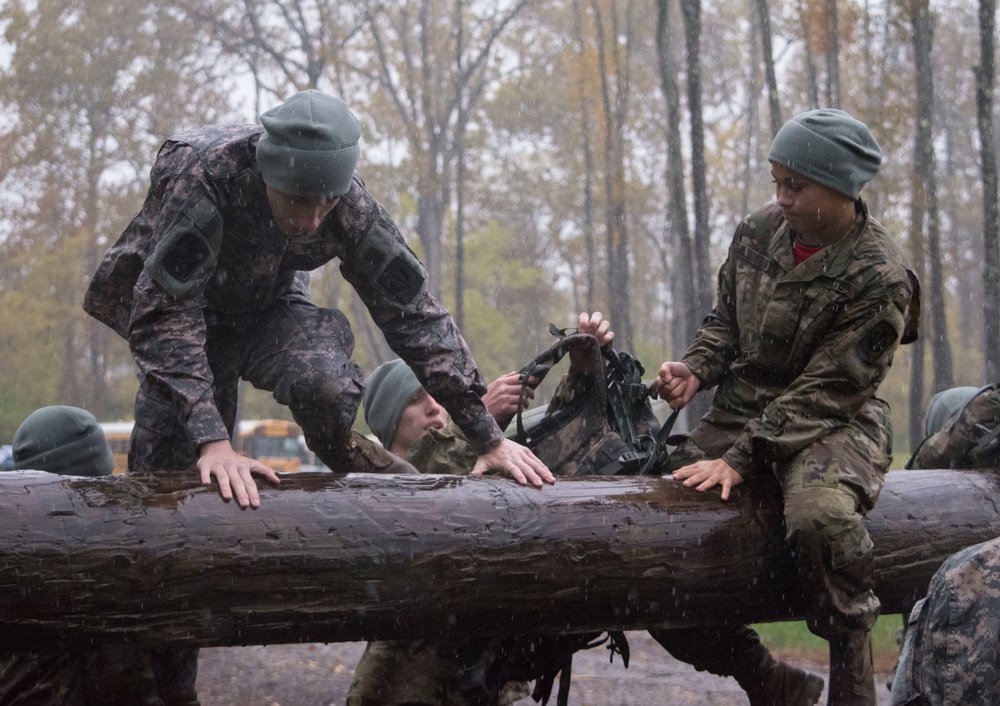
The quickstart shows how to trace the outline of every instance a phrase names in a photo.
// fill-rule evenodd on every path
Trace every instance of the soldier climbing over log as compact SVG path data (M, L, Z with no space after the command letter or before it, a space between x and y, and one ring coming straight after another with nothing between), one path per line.
M718 387L710 410L670 457L666 470L685 485L703 492L718 486L725 501L735 487L751 476L770 478L781 488L787 542L796 561L807 602L807 623L811 631L830 642L830 706L871 706L876 700L869 632L880 610L874 591L873 546L862 518L877 500L892 455L888 404L875 395L898 346L916 337L917 287L894 238L869 213L860 191L878 172L883 153L867 126L840 110L824 109L802 113L784 124L773 140L768 157L777 200L748 215L737 228L727 258L719 272L716 304L680 362L664 362L653 387L674 409L687 405L698 390ZM703 670L736 677L755 704L813 704L819 697L817 679L777 669L755 632L747 626L723 626L712 631L712 640L701 630L652 632L671 653Z
M308 272L335 258L392 347L450 412L477 454L477 470L502 470L520 483L539 487L555 478L531 451L506 438L480 399L487 387L451 315L427 292L425 268L407 246L385 209L370 195L356 169L362 128L341 99L308 89L260 115L262 125L209 126L171 137L162 145L151 171L149 191L143 206L96 269L83 308L127 340L141 374L128 464L131 472L197 468L204 484L217 483L222 498L256 508L260 502L254 473L277 485L275 470L235 452L230 442L236 420L238 384L242 378L289 407L310 448L326 465L338 471L414 471L410 465L351 429L365 385L365 375L352 359L354 336L342 312L316 306L308 292ZM192 684L197 668L197 650L181 651L176 665L165 666ZM192 687L178 703L198 703Z

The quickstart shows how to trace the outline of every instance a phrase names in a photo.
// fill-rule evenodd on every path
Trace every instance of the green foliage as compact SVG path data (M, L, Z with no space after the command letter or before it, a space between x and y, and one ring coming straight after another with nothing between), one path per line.
M763 642L777 655L790 656L818 663L828 662L828 642L810 632L804 621L788 621L753 625L754 629L759 633ZM872 648L876 666L885 670L893 665L899 653L898 635L903 623L901 614L879 616L872 630Z

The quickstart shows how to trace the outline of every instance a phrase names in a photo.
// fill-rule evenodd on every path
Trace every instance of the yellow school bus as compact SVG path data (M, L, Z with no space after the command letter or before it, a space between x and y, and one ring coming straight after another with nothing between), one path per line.
M302 460L305 450L301 440L302 431L298 424L289 421L272 419L245 420L238 423L237 432L233 445L237 452L258 460L280 473L297 472L301 470Z
M134 422L106 422L101 425L113 454L115 465L113 473L118 474L128 472L128 454Z
M302 438L301 428L295 423L282 420L266 419L264 420L248 420L239 422L236 437L233 441L234 448L237 452L260 461L278 472L297 472L301 470L303 456L306 452ZM114 474L127 472L129 446L134 422L106 422L101 424L115 460Z

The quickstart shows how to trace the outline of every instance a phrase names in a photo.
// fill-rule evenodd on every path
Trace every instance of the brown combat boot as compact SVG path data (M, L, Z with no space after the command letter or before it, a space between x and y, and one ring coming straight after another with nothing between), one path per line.
M870 631L854 631L830 640L830 679L828 701L828 706L877 706Z
M356 431L352 431L351 435L346 442L346 448L336 449L327 449L324 453L316 452L321 459L334 473L347 473L418 474L417 470L408 462Z
M753 666L752 670L734 670L742 673L733 674L737 681L746 692L751 706L814 706L818 701L822 693L824 682L821 677L783 662L775 659L763 644L759 643L747 655L747 662Z
M724 676L733 676L746 693L751 706L814 706L821 696L824 682L822 678L775 659L754 630L748 626L727 626L722 628L683 628L667 630L651 630L650 634L675 658L692 664L696 669Z

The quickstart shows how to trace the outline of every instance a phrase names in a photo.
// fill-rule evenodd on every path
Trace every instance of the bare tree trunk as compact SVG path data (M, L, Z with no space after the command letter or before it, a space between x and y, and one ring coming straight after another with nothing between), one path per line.
M625 4L626 28L620 28L617 17L617 4L608 4L611 28L606 31L601 9L595 2L593 6L597 36L603 109L605 120L605 178L609 313L622 338L621 349L633 351L629 290L629 256L626 197L624 139L630 80L628 64L632 37L631 16L631 0ZM626 36L624 57L619 47L620 36Z
M813 54L813 50L810 26L808 21L807 10L803 0L799 0L799 12L803 30L804 54L806 69L807 86L809 103L810 109L814 109L819 107L819 96L818 79Z
M671 30L670 13L671 0L657 0L657 48L659 76L667 107L666 142L667 146L668 222L670 241L676 245L676 256L671 260L672 269L666 272L674 302L674 312L671 338L675 347L686 347L696 334L699 322L705 313L697 310L694 252L690 231L684 180L685 164L682 148L680 96L676 78L678 73L674 51L674 35ZM676 348L670 354L678 359L685 348Z
M593 221L594 217L593 196L594 162L590 144L590 110L586 77L581 71L578 84L579 96L579 105L584 163L583 210L583 220L581 227L584 239L586 258L585 311L591 312L595 311L596 248ZM583 21L579 0L573 0L574 16L574 27L578 58L583 66L585 51Z
M263 488L261 508L249 512L221 502L214 490L202 486L193 473L74 478L35 472L0 473L0 492L15 511L0 516L0 649L27 649L43 645L86 648L105 641L209 646L431 637L453 628L481 636L551 633L737 621L754 622L802 618L803 602L794 564L783 542L780 492L773 480L749 481L723 504L716 493L698 493L669 479L645 477L566 479L540 492L505 480L444 476L384 476L304 474L284 476L281 488ZM1000 479L995 471L891 471L879 503L865 521L875 544L876 589L885 613L900 612L922 595L933 572L954 551L1000 535Z
M909 420L909 440L911 453L923 438L922 422L924 407L924 368L926 335L920 335L910 346L910 358L911 364L910 373L908 406ZM924 281L926 271L923 229L924 215L922 194L923 184L914 171L911 175L911 199L909 237L910 265L920 281Z
M783 125L774 62L770 21L770 15L767 0L753 0L754 14L761 39L761 47L765 70L764 75L767 88L771 131L773 137Z
M994 137L994 119L995 46L994 41L996 6L995 0L979 0L980 65L975 70L977 119L981 153L980 161L983 196L983 341L984 373L986 381L1000 381L1000 208L998 202L997 158Z
M456 243L454 319L460 331L464 326L464 199L466 174L465 163L465 133L467 121L465 110L465 86L456 86L457 112L455 144L456 173L455 180L456 199L455 230ZM464 73L464 65L463 0L455 0L455 66L457 76Z
M707 189L700 53L701 23L701 0L680 0L686 45L687 92L691 137L691 166L695 221L693 241L693 257L695 277L695 309L699 318L703 317L712 309L714 285L711 275L709 240L710 234L708 193ZM699 392L687 406L686 415L692 426L709 410L714 392Z
M709 211L706 172L704 128L702 101L700 49L701 27L701 0L681 0L681 7L684 23L686 44L687 92L691 131L691 159L692 187L695 211L694 246L694 261L696 276L695 303L701 317L712 308L713 284L711 276L712 268L709 262Z
M826 53L827 63L827 107L839 108L841 104L840 89L839 48L839 35L838 0L826 0L827 18L827 49Z
M915 178L921 182L921 188L914 191L914 198L922 197L927 219L927 262L930 276L925 298L930 304L930 335L924 339L929 339L932 351L934 391L939 392L954 385L951 351L948 340L945 306L946 292L944 287L935 160L933 140L934 115L933 66L931 59L933 40L932 19L928 0L915 0L911 7L911 16L917 88L917 114L914 162Z

